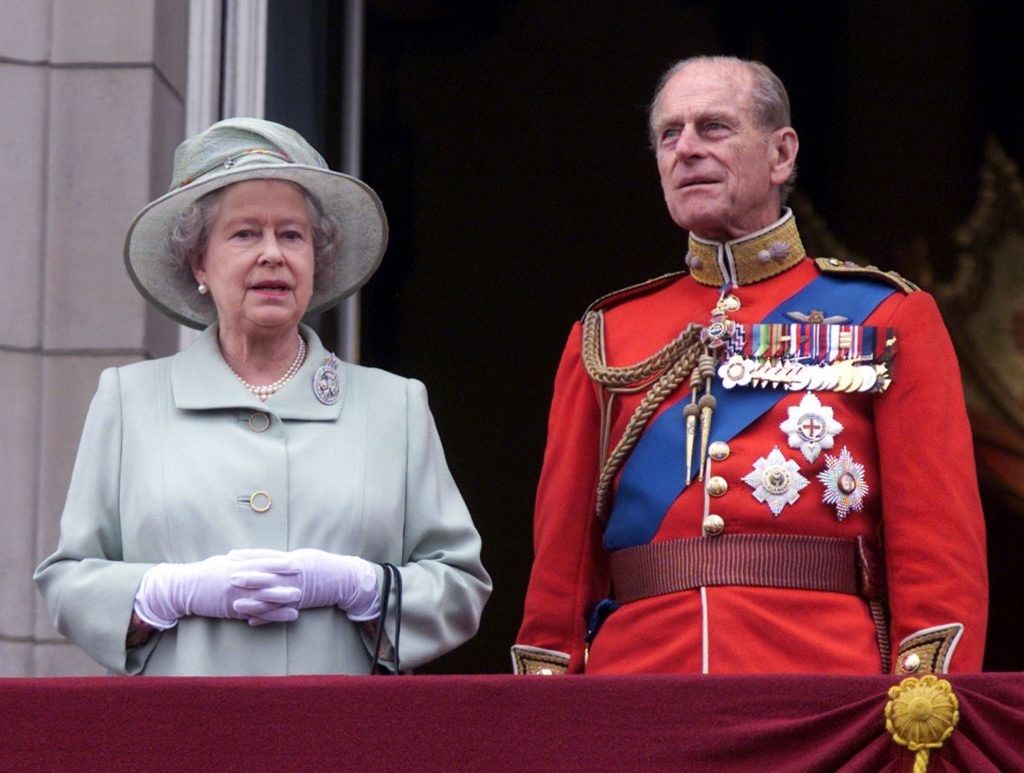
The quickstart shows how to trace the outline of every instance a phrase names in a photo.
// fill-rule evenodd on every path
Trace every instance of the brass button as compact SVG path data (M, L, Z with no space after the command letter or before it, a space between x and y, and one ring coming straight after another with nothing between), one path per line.
M261 412L254 412L249 415L247 420L249 428L254 432L260 433L266 431L270 425L270 418L268 414Z
M710 496L715 497L721 497L727 492L729 487L727 481L722 476L711 476L707 481L707 491Z
M272 502L270 494L264 491L260 490L251 494L248 501L250 506L255 512L262 513L270 509Z
M914 673L920 668L921 662L920 657L915 653L909 653L902 661L903 670L908 673Z
M729 445L723 441L715 441L710 444L708 448L708 454L713 461L723 461L728 458L731 452Z
M831 258L830 260L829 258L829 263L834 266L838 266L842 264L840 260L835 258Z
M711 514L704 518L702 526L703 535L712 537L720 535L725 530L725 523L723 518L716 514Z

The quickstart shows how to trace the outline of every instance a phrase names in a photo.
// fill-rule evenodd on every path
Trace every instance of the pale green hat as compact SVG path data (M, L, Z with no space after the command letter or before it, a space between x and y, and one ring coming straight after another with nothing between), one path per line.
M325 280L316 282L307 315L327 310L363 285L379 266L387 243L388 225L382 206L374 191L359 179L330 170L321 156L297 132L274 122L251 118L232 118L216 123L203 132L185 140L175 151L171 190L139 211L128 230L124 251L127 272L138 289L156 308L184 325L202 328L216 320L216 311L210 296L199 294L192 276L171 254L168 235L178 212L218 188L251 179L281 179L301 185L340 224L341 238L332 271L325 272Z

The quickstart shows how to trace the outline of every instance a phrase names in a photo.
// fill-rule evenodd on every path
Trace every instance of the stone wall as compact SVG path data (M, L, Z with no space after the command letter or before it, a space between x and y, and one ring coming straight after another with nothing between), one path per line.
M59 519L84 418L101 370L175 350L177 327L150 311L125 274L121 249L127 225L137 210L167 188L173 149L183 136L189 3L182 0L0 0L0 231L4 236L0 270L4 290L0 312L0 474L0 675L13 676L99 673L99 667L55 632L31 580L32 568L56 546Z

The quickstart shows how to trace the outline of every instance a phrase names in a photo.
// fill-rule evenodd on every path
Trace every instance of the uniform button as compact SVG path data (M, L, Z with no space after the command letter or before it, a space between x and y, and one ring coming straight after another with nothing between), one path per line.
M728 458L731 452L729 445L723 441L716 441L711 443L708 449L708 453L711 459L715 461L723 461Z
M710 514L704 518L702 526L702 531L705 536L713 537L721 534L725 528L725 523L723 518L716 514Z
M707 479L707 491L710 496L715 497L721 497L727 492L729 487L727 481L722 476L713 476Z
M262 490L258 490L250 495L248 501L252 510L259 513L263 513L270 509L272 502L270 494Z
M915 653L909 653L903 660L902 665L905 672L910 673L914 673L920 668L921 662L920 657Z
M268 414L261 412L252 412L248 418L248 427L254 432L260 433L266 431L270 425L270 418Z
M548 667L541 667L536 673L540 675L553 675L552 669Z

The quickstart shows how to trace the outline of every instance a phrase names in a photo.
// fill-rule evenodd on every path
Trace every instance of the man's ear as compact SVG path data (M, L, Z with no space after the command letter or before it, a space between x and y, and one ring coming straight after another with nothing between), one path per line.
M792 127L784 127L774 131L770 137L771 149L771 182L777 185L782 185L789 178L796 163L796 159L799 147L798 135Z

